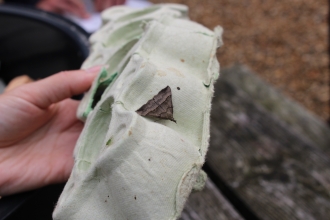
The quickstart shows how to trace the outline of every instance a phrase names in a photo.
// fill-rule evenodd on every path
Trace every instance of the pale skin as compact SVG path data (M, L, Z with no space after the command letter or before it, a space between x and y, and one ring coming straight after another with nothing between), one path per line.
M67 180L73 167L73 149L78 138L83 128L83 123L76 118L76 112L79 102L71 99L72 96L83 93L90 87L93 80L99 71L101 67L95 67L88 70L82 70L62 72L41 80L23 85L5 93L0 96L0 196L4 196L20 192L34 189L51 184L63 182Z

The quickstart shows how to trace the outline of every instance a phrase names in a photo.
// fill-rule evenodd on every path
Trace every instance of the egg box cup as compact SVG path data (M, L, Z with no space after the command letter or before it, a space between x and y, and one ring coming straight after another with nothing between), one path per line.
M84 69L100 63L104 66L81 102L76 115L86 123L74 150L75 166L53 213L53 219L133 219L137 220L156 219L178 219L191 190L203 188L206 176L201 169L204 162L209 142L210 113L214 81L218 78L219 66L216 56L216 50L222 43L221 38L222 30L219 26L212 31L188 19L185 6L163 5L167 11L174 10L170 13L162 13L144 22L137 16L137 11L122 10L125 15L134 14L125 24L114 23L110 31L95 35L94 50L90 56L98 59L87 59L83 65ZM135 35L124 35L123 39L117 39L117 44L111 43L103 46L97 42L106 42L110 39L119 37L116 31L126 25L134 24L138 20L141 24L132 26ZM119 12L114 14L115 18L111 20L111 14L106 11L102 14L108 16L108 23L119 18Z

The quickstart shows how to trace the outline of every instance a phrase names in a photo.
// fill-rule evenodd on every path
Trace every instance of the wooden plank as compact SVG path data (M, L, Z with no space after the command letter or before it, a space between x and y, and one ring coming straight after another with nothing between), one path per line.
M236 211L232 206L222 195L216 187L211 180L207 180L205 187L202 191L197 192L193 192L188 199L180 219L181 220L239 220L244 220Z
M276 219L280 220L293 219L316 220L329 219L330 213L330 164L329 153L330 141L326 138L330 137L330 131L319 121L314 123L316 119L310 116L308 112L298 109L300 115L292 115L298 111L288 102L283 102L278 93L273 95L274 90L265 92L263 97L259 99L243 90L241 85L236 80L242 75L241 68L236 68L222 72L220 80L216 83L211 120L211 137L210 148L207 158L207 163L211 170L233 190L244 203L248 205L254 214L261 219ZM313 128L322 128L322 134L318 133L320 129L312 135L309 135L310 129L306 126L300 130L296 128L303 125L307 123ZM265 106L278 106L285 109L281 112L289 112L285 117ZM260 85L253 85L256 81L251 82L251 87L260 88ZM290 117L296 118L290 122L284 119ZM266 105L261 104L262 100L269 101ZM279 103L273 103L268 100L278 101ZM245 71L245 78L250 74ZM232 77L235 73L238 77Z
M330 156L330 136L329 134L330 130L328 126L315 115L304 108L298 103L283 95L268 84L264 82L249 70L246 66L237 65L230 68L228 68L221 72L221 80L231 83L236 89L240 90L253 99L253 102L259 104L265 110L277 117L293 130L300 133L301 136L306 136L311 141L315 142L316 145L321 148Z

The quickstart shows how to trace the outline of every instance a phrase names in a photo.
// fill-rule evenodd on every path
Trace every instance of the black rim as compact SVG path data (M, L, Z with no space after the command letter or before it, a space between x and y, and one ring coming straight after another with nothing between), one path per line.
M28 7L24 7L17 5L8 5L4 4L0 6L0 13L18 16L34 20L45 23L55 28L60 30L70 38L77 46L80 50L85 59L89 54L89 43L88 39L89 35L86 31L76 24L69 20L65 18L52 13L47 12L34 8Z

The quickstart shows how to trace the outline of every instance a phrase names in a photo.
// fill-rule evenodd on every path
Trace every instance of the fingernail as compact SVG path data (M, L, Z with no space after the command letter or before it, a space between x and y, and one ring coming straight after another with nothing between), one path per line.
M87 69L86 68L86 72L91 73L96 73L100 72L100 71L103 66L102 65L98 65L96 66L91 67Z

